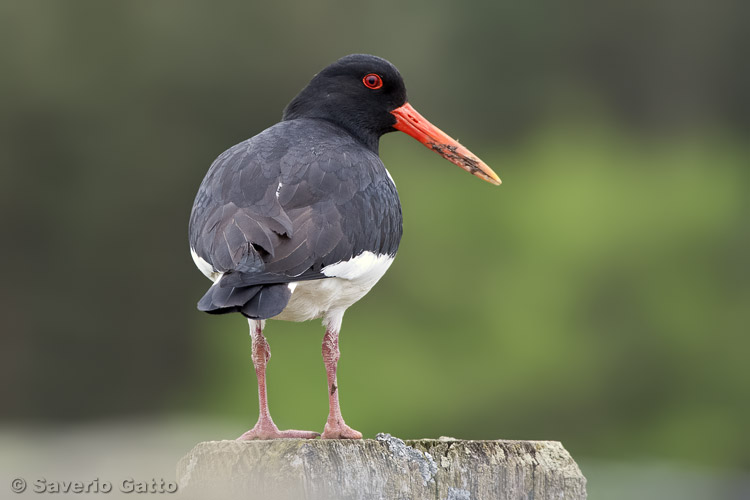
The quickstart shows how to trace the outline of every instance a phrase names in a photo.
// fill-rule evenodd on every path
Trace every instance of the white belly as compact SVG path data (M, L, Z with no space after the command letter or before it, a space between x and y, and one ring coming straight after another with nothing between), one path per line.
M334 314L342 314L346 309L364 296L377 282L385 273L393 261L393 257L388 255L379 255L366 251L352 259L327 266L321 271L330 278L291 283L292 295L288 304L281 314L277 315L273 319L292 321L304 321Z

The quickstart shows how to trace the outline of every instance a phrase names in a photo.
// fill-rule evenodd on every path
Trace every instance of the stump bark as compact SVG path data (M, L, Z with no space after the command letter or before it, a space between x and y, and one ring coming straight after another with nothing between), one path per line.
M279 500L403 500L428 499L432 500L557 499L586 499L586 481L576 463L558 441L469 441L446 438L403 441L386 434L379 434L375 440L315 440L219 441L198 443L178 464L177 477L183 497Z

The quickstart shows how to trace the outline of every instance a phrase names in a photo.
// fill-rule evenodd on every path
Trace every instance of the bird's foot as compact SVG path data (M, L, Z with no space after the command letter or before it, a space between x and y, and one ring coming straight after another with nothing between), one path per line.
M320 433L311 431L289 430L280 431L275 424L266 422L258 422L254 427L240 436L237 440L259 440L282 439L314 439L320 436Z
M340 420L330 420L326 423L323 434L321 436L322 439L362 439L362 434L345 424L343 420L339 419Z

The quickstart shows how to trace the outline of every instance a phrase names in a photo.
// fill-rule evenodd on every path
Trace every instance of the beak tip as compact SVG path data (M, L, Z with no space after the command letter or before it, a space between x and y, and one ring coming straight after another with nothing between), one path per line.
M498 186L502 184L501 180L497 174L485 165L486 170L481 171L483 175L480 176L488 182L494 185Z

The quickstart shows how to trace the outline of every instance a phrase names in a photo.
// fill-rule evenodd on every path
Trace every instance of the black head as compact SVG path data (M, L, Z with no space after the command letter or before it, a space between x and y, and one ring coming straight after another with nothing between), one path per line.
M371 149L377 152L380 135L394 130L396 119L391 112L407 102L405 86L397 69L389 61L372 55L356 54L341 58L318 73L310 82L288 105L284 111L283 120L302 118L313 118L324 119L335 123L345 129L360 140Z

